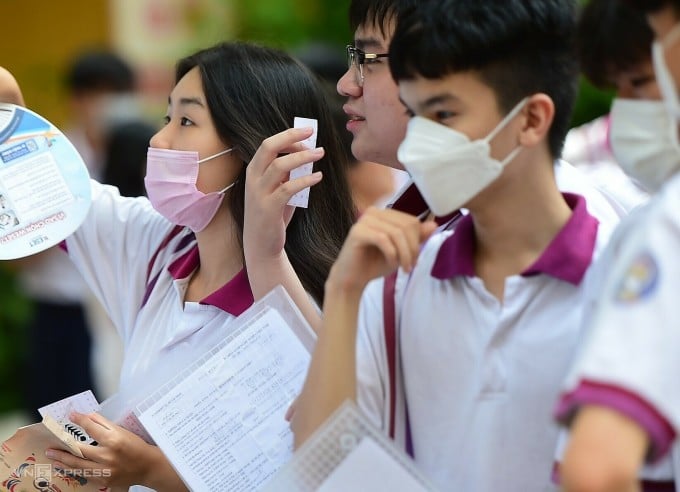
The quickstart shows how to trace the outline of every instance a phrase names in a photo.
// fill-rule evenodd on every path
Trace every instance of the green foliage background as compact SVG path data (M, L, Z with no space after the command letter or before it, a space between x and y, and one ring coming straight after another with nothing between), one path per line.
M18 291L15 280L15 275L0 262L0 413L21 407L22 403L20 397L21 393L20 386L23 382L24 358L26 344L25 335L25 327L30 316L31 310L29 301Z
M350 0L231 0L235 6L233 10L240 18L235 26L237 38L258 41L283 48L291 48L301 43L312 40L320 40L338 44L344 46L351 38L347 20Z

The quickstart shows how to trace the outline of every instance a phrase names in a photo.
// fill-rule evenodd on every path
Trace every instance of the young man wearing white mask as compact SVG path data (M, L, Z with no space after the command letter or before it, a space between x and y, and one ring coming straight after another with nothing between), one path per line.
M678 142L680 66L680 0L627 0L646 14L656 37L652 47L654 70L665 104L658 112L652 129L642 127L634 114L621 114L622 124L638 131L638 152L634 154L629 171L654 187L657 193L648 205L622 224L604 256L601 268L606 274L599 298L588 324L588 339L570 374L557 412L560 419L571 426L571 436L563 462L561 475L566 491L620 491L639 490L638 472L643 463L657 462L668 454L680 425L680 394L676 378L680 371L680 322L677 299L679 288L680 212L680 146ZM674 453L673 463L677 476L678 456Z
M623 110L643 108L637 115L643 117L650 112L644 110L646 103L639 104L633 101L645 99L661 100L654 74L649 47L653 39L653 32L644 18L636 9L617 0L589 0L580 11L577 32L577 50L582 74L598 89L615 91L615 104L625 101ZM565 141L563 155L564 159L578 168L597 186L617 199L626 210L631 210L648 200L649 194L639 182L633 180L624 173L619 162L624 162L630 154L626 152L615 156L612 151L612 138L627 138L628 134L612 134L611 114L607 114L569 131ZM632 106L626 103L633 100Z
M549 413L578 341L583 299L592 260L604 246L610 231L587 212L582 196L561 193L555 183L553 161L559 156L575 93L576 68L573 57L574 3L567 0L502 0L482 2L442 0L421 2L418 8L400 18L389 50L392 75L399 81L400 97L413 115L398 155L434 213L442 215L463 206L471 212L454 229L434 234L419 252L436 227L394 210L370 210L355 224L325 285L324 324L292 425L299 445L346 399L355 399L373 422L387 432L392 422L392 398L397 399L396 433L421 469L440 490L544 490L549 486L557 429L550 421ZM409 273L408 284L397 306L397 352L390 355L383 337L381 309L374 291L381 288L380 281L368 283L398 267ZM396 382L389 358L396 355Z

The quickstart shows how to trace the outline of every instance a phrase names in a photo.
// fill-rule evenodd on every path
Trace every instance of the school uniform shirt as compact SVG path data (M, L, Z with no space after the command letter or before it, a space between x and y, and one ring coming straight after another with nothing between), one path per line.
M568 376L556 414L563 422L568 423L582 405L606 406L634 420L645 430L650 441L647 462L655 462L666 455L674 442L680 423L680 387L677 380L680 373L680 242L680 175L676 175L645 207L630 216L619 229L602 260L603 283L594 302L593 314L587 321L587 340ZM678 452L674 449L675 475L678 476Z
M92 181L92 206L83 224L66 242L67 252L107 311L123 340L125 351L121 374L121 386L133 381L175 351L189 351L213 332L226 330L228 324L253 304L253 296L244 270L218 290L199 302L184 302L183 298L191 276L200 263L195 235L188 229L175 226L156 212L146 198L122 198L115 187L103 185Z
M254 303L245 269L223 286L199 302L187 302L183 300L191 276L199 265L198 249L194 234L186 228L173 225L155 211L147 199L121 197L117 188L92 181L92 206L82 225L65 243L64 247L106 310L123 340L124 352L120 382L121 387L138 384L143 381L145 374L165 366L169 375L178 370L171 362L183 353L202 352L212 341L227 335L230 323ZM134 486L130 490L151 490L140 486Z
M405 419L405 409L397 408L397 429L403 434L408 419L415 462L440 490L546 490L549 486L558 428L551 420L551 409L579 338L584 291L591 262L605 244L614 224L600 224L588 211L583 197L565 194L573 215L533 266L521 274L506 279L503 303L491 295L474 272L474 230L470 215L459 220L454 231L442 231L431 238L422 251L413 273L402 283L397 301L399 324L400 368L409 417ZM360 308L357 353L358 401L371 421L384 430L388 424L390 383L382 324L381 281L369 284Z

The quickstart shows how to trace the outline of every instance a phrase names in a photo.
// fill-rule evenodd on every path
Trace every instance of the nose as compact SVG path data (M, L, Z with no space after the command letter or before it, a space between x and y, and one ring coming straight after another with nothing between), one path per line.
M149 146L153 148L166 149L171 149L170 143L169 132L169 125L165 125L156 133L150 138Z
M356 77L354 73L354 67L349 67L348 69L337 82L336 90L341 96L348 97L359 97L362 93L362 89L356 82Z

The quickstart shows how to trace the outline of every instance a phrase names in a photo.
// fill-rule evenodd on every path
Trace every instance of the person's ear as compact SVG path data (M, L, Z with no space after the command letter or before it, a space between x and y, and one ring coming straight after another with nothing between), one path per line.
M519 138L519 143L525 147L534 147L546 141L555 115L555 107L551 98L547 94L539 93L529 97L524 108L521 113L524 117L524 121Z

